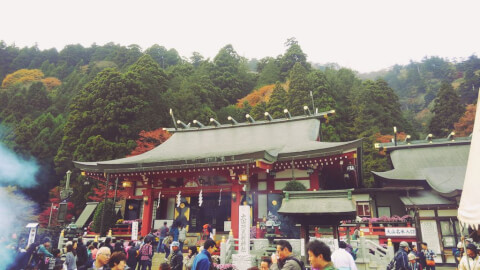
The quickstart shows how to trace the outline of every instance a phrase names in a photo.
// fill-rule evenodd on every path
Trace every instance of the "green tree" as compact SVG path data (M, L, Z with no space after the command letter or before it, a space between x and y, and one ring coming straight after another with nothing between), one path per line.
M287 95L288 97L288 108L292 116L296 116L304 114L303 106L311 104L310 99L310 95L311 85L307 78L308 73L306 69L300 63L296 63L290 73L290 84L289 86L290 88Z
M219 88L222 96L231 104L233 104L239 99L250 93L254 85L254 76L250 73L249 73L246 59L238 55L231 45L224 46L215 57L213 61L213 66L210 73L210 77L215 86ZM229 104L219 104L215 103L216 107L220 108Z
M287 93L283 87L279 82L277 82L273 90L269 100L267 106L266 110L270 113L273 118L283 118L284 116L284 109L288 107L286 106L287 100Z
M458 121L465 111L465 109L461 103L459 97L452 87L450 83L443 82L441 86L437 96L434 102L434 107L432 111L434 115L429 124L429 131L435 135L441 137L448 135L454 128L454 124Z
M90 137L100 135L104 140L118 144L122 151L111 151L112 155L103 157L109 159L122 157L129 153L125 149L125 144L132 140L135 140L141 128L137 125L138 118L148 106L145 93L141 91L139 84L130 76L125 76L113 69L106 69L101 72L89 83L85 87L76 97L70 106L70 113L65 126L62 143L55 159L57 170L62 175L71 165L71 160L84 160L78 158L88 156L88 152L84 145Z
M257 66L257 70L259 73L257 84L258 87L266 85L275 83L281 79L280 74L280 68L278 65L277 61L273 58L270 57L268 58L261 59L261 67Z
M99 233L104 236L112 226L116 224L117 219L116 215L114 211L114 205L112 200L107 200L106 203L103 201L99 203L96 209L94 214L92 226L91 227L94 232ZM101 228L102 224L102 215L104 215L103 218L103 228ZM103 213L104 209L105 207L105 212Z
M285 44L288 47L287 50L280 60L280 74L282 79L288 78L290 70L295 66L296 62L297 63L301 64L306 70L310 70L311 68L310 64L307 61L307 56L302 50L295 38L289 38Z

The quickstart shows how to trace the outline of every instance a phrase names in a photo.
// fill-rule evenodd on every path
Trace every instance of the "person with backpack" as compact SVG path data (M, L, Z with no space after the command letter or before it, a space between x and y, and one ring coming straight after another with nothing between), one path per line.
M395 254L393 259L387 267L387 270L412 270L409 264L408 256L409 246L407 242L403 241L401 243L400 241L399 249L396 254Z
M291 244L285 240L278 240L276 250L277 250L276 254L272 254L272 261L271 270L305 270L303 262L297 258L293 256Z

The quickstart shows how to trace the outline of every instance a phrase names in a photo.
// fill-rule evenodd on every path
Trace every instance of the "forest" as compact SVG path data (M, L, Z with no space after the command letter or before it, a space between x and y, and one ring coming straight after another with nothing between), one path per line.
M213 59L207 58L196 52L189 57L181 57L175 49L157 45L144 49L135 44L127 46L110 43L100 46L67 45L62 49L39 50L36 46L20 48L0 41L0 143L26 159L34 158L41 168L36 176L38 186L21 190L42 206L58 197L59 186L64 186L66 171L73 170L71 182L74 192L71 198L73 215L78 215L86 201L98 198L99 183L85 184L87 179L74 169L72 161L95 161L119 158L144 152L165 141L170 136L161 128L174 126L168 111L173 108L176 118L188 123L195 119L207 124L212 117L223 123L227 123L227 116L243 120L248 112L255 119L263 119L266 110L275 118L284 117L283 109L288 108L292 115L302 115L305 104L312 109L312 100L319 112L336 109L336 113L322 128L323 141L346 141L364 137L364 180L366 187L375 185L370 171L385 171L391 167L386 156L373 148L374 143L389 141L393 136L393 126L397 128L400 139L408 134L418 140L430 133L436 138L446 137L453 130L460 136L469 136L472 130L480 79L480 60L474 55L457 62L439 57L430 57L404 66L398 65L375 73L363 74L334 64L324 65L310 62L295 38L286 40L284 54L256 59L247 59L239 55L231 44L221 48Z

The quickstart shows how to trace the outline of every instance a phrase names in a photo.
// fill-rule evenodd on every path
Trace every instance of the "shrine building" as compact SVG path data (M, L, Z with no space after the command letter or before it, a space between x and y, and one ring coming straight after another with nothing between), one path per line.
M287 111L285 119L273 119L265 112L267 120L257 121L247 114L247 122L240 123L229 117L231 124L221 124L213 118L208 126L194 120L195 128L178 121L180 126L166 130L174 134L165 142L152 150L136 156L106 161L88 162L75 161L74 164L87 176L111 183L117 179L122 182L129 194L126 204L124 216L126 220L141 219L141 235L145 235L153 229L162 226L165 220L178 220L188 227L189 232L201 232L203 225L209 223L218 233L232 231L234 236L238 238L238 209L241 204L252 205L252 225L267 219L275 219L284 195L282 190L289 181L294 180L304 184L308 191L344 190L362 187L362 140L343 142L324 142L321 138L321 127L335 111L324 112L291 117ZM356 216L356 205L350 202L346 210L350 216Z

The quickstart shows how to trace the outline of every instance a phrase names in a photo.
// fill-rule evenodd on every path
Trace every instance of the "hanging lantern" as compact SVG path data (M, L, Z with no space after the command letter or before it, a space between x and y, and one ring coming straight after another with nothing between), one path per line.
M203 195L202 194L203 190L202 189L199 193L199 200L198 198L199 207L201 207L203 203Z

